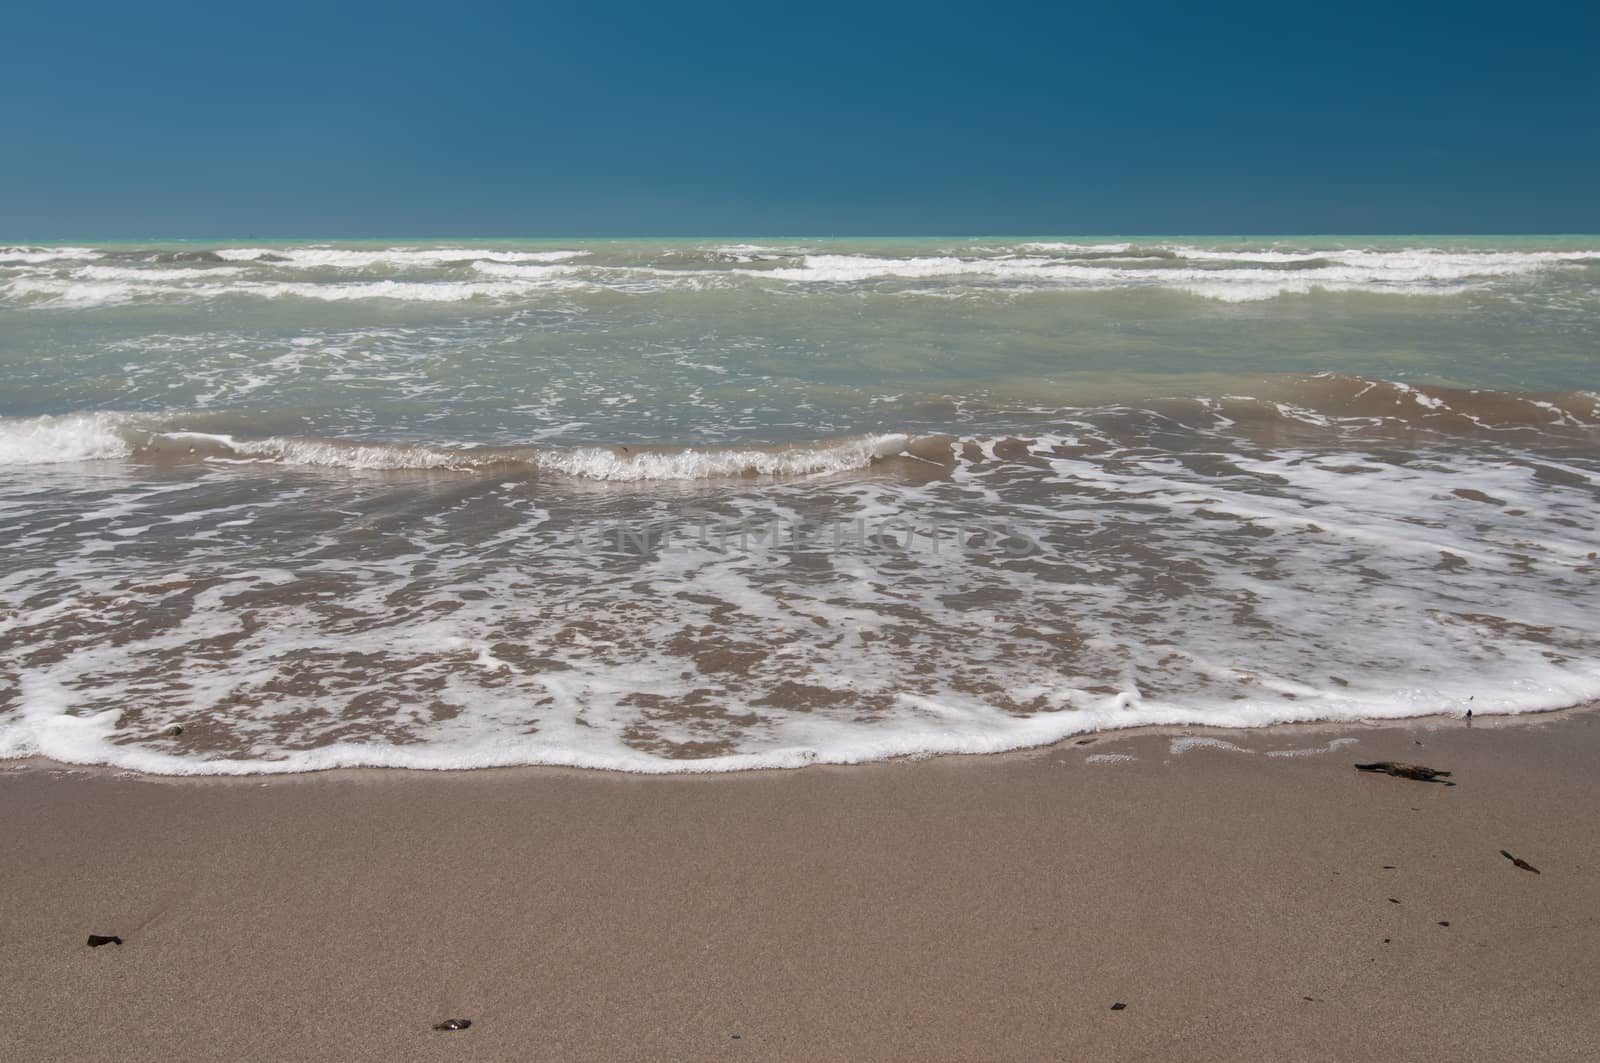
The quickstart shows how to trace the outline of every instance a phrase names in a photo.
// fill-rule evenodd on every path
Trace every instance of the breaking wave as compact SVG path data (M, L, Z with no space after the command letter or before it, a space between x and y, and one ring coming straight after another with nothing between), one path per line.
M904 294L1169 291L1221 302L1248 302L1321 292L1440 296L1477 291L1541 274L1590 270L1600 263L1600 247L1563 250L1513 250L1463 247L1205 246L1187 243L1031 242L994 245L963 244L916 253L893 249L749 244L674 246L611 244L572 248L248 246L207 249L0 248L0 306L79 309L150 302L201 302L225 298L438 303L473 301L512 305L554 292L584 291L641 294L728 289L758 292L875 291Z
M455 446L286 437L242 438L229 434L160 426L154 418L133 414L103 412L32 418L0 418L0 467L122 460L160 464L200 462L259 463L374 471L425 470L468 471L522 468L532 472L590 480L655 481L797 476L863 469L879 459L907 452L912 439L902 434L888 434L765 447L680 448L631 444L564 448Z
M0 418L0 467L122 460L155 464L212 463L261 463L357 470L426 470L463 471L521 469L541 475L616 482L682 481L746 477L788 477L862 470L889 459L947 466L971 451L992 457L1013 441L1004 437L892 431L784 444L695 447L631 442L584 446L482 445L467 443L424 443L254 435L247 420L234 417L224 432L209 428L222 414L158 415L104 411L25 418ZM1585 391L1533 394L1436 387L1331 374L1266 381L1259 394L1152 400L1045 414L1023 410L1014 415L1020 437L1031 427L1048 435L1059 421L1091 420L1115 438L1120 428L1132 431L1158 420L1249 435L1302 431L1391 438L1407 433L1594 442L1600 429L1600 394Z

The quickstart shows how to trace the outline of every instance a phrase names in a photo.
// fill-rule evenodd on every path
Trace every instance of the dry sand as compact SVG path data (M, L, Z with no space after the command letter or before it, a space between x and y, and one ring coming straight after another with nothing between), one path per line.
M643 778L536 769L457 774L357 772L261 780L146 780L34 762L3 773L0 1059L14 1060L556 1060L561 1059L1596 1060L1600 1049L1600 716L1588 710L1523 723L1438 721L1329 731L1207 732L1253 753L1204 746L1174 753L1172 732L1107 736L1027 754L713 777ZM1354 772L1353 762L1408 759L1455 771L1455 788ZM1271 758L1265 750L1317 747L1342 734L1360 741L1318 754ZM88 933L122 935L123 946L85 947ZM470 1030L434 1033L432 1023L470 1017ZM1513 867L1502 848L1539 867L1538 875Z

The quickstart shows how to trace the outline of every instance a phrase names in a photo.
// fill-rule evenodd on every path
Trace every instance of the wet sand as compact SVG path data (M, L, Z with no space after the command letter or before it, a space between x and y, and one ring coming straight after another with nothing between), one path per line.
M535 769L461 773L348 772L261 780L154 780L28 762L0 774L2 1058L24 1060L994 1059L1243 1060L1590 1060L1600 1039L1600 717L1586 711L1539 719L1193 734L1246 747L1173 749L1174 732L1115 735L1024 754L726 776L650 778ZM1410 760L1453 771L1454 788L1356 772L1353 763ZM89 933L121 935L125 944L87 948ZM432 1024L469 1017L471 1028L444 1034ZM1321 748L1326 752L1273 758L1265 751ZM1517 869L1502 848L1540 869Z

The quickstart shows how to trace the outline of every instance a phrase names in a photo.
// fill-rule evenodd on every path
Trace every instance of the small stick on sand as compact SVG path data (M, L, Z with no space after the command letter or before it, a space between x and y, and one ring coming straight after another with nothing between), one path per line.
M1506 850L1500 850L1501 855L1512 862L1515 867L1537 874L1541 873L1538 869L1527 862L1514 856Z

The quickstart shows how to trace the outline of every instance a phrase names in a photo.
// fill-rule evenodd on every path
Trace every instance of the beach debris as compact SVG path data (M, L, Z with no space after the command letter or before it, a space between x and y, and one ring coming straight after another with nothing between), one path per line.
M1449 921L1439 921L1437 925L1448 928L1451 925Z
M91 948L97 948L104 945L113 944L120 946L124 940L118 936L110 935L89 934L87 940L87 946Z
M473 1024L471 1019L451 1019L433 1025L432 1029L436 1031L451 1031L464 1030L468 1028Z
M1359 763L1355 764L1356 769L1364 772L1383 773L1398 777L1427 782L1439 782L1450 787L1456 784L1443 780L1452 772L1434 769L1421 765L1402 762L1374 762L1365 764Z
M1115 1011L1123 1010L1127 1007L1126 1003L1118 1001L1120 1002L1115 1002L1110 1006L1110 1010Z
M1502 849L1499 853L1514 864L1515 867L1537 874L1541 873L1538 869L1527 862Z
M1401 902L1400 900L1392 897L1388 898L1390 903L1396 904L1400 904Z

